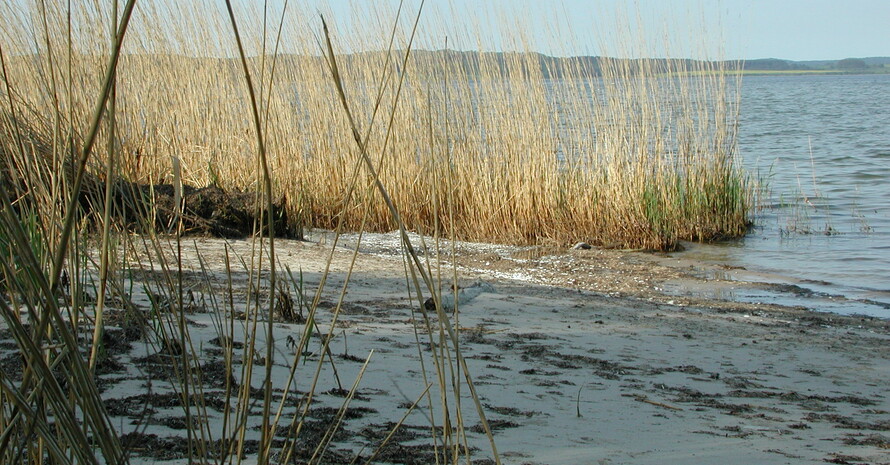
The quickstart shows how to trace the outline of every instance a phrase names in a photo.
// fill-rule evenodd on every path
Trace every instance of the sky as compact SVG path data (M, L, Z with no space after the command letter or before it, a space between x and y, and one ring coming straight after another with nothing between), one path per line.
M705 2L722 18L731 57L750 59L772 57L794 60L837 59L851 57L890 56L890 0L730 0ZM651 1L646 3L675 3Z
M719 55L727 59L777 58L795 60L840 59L849 57L890 56L890 0L574 0L552 1L518 0L427 0L425 14L449 19L426 23L422 26L430 36L445 36L447 31L434 31L445 22L461 23L476 21L481 17L506 15L535 31L536 25L549 21L561 24L560 29L571 30L572 40L558 39L556 46L551 33L544 33L549 38L536 38L540 52L556 55L615 54L621 46L612 45L609 38L620 34L615 31L631 31L632 35L641 36L654 50L650 54L663 55L663 46L668 36L672 55ZM350 2L346 0L330 0L331 14L343 15ZM407 1L409 11L415 11L419 1Z
M530 50L556 56L582 55L680 57L715 59L742 59L775 58L791 60L835 60L852 57L890 56L890 0L426 0L422 11L419 36L414 45L417 49L444 49L446 36L449 48L467 50L507 50ZM296 33L317 35L321 28L318 13L323 13L343 40L341 50L345 52L363 48L385 49L399 0L232 0L242 7L241 19L262 18L262 5L270 5L270 19L288 2L288 16ZM184 5L209 5L219 13L224 11L224 0L138 0L142 8L162 5L160 11L178 12ZM404 38L420 5L421 0L404 0L405 6L401 24ZM9 0L6 5L24 10L37 3L33 0ZM522 44L510 43L517 36L504 31L525 31ZM96 4L107 6L112 0L102 0ZM225 43L222 49L232 51L232 44ZM221 24L228 28L226 18Z

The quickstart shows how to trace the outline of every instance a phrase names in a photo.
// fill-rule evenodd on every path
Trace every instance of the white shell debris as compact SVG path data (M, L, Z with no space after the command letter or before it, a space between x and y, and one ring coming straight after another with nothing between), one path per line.
M458 307L462 307L466 305L478 296L484 292L493 292L492 286L486 282L477 281L469 286L457 288L457 299ZM455 294L450 287L442 290L440 294L440 302L442 310L453 311L455 308ZM435 303L432 296L425 301L424 307L428 310L435 310Z

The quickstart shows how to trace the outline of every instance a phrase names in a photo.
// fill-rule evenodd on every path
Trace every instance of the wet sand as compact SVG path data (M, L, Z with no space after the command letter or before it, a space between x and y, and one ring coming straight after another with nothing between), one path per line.
M803 308L719 299L720 272L733 272L664 255L612 250L568 250L549 247L511 247L459 243L452 257L448 243L431 266L441 263L444 287L450 287L453 261L458 273L459 311L451 317L460 334L461 350L487 415L503 463L529 464L844 463L890 463L890 320L822 313ZM357 394L325 458L326 463L349 463L357 453L366 459L425 386L423 369L432 380L430 345L416 298L410 299L395 234L364 237L331 347L341 385L351 386L369 353L374 350ZM136 461L184 463L182 408L167 380L171 363L158 348L113 327L109 331L125 342L112 356L117 363L101 375L104 396L116 423L135 443ZM208 431L218 439L223 408L220 335L214 323L219 316L207 311L208 285L197 271L186 278L196 298L189 316L192 342L206 371L204 393L210 419ZM432 459L428 403L421 404L374 462L429 463ZM316 233L306 241L278 241L275 246L281 264L302 272L306 290L317 287L333 238L327 233ZM322 436L344 398L330 365L325 361L302 444L307 449ZM319 306L318 324L325 333L357 239L350 234L336 250L326 291ZM493 455L466 388L461 389L461 410L474 463L489 463ZM302 324L277 322L274 372L280 386L284 384L294 354L287 337L302 334ZM195 243L208 270L216 277L208 286L223 289L224 241L202 238ZM235 272L236 308L248 300L246 273ZM310 369L318 363L319 341L311 341L306 357ZM232 250L249 258L250 241L229 241ZM432 415L441 419L437 387L433 388ZM307 377L297 376L295 388L302 394L309 389ZM187 269L200 270L195 253L183 260ZM133 296L137 305L150 306L147 296ZM301 396L296 393L286 412L293 413ZM265 353L265 340L256 340L258 353ZM245 342L236 330L235 343Z

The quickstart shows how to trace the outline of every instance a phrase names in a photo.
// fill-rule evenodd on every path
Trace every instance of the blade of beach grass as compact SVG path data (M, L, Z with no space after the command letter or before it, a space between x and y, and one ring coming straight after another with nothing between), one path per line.
M371 456L366 460L365 465L371 465L376 457L380 454L383 449L389 442L395 434L401 427L410 414L412 413L424 397L426 397L429 391L433 385L429 382L426 387L416 399L412 403L400 420L396 423L387 435L381 442ZM361 455L357 455L351 463L352 464L356 463L360 456Z
M443 68L443 97L444 105L443 110L445 115L444 122L444 129L446 174L445 184L448 192L445 198L448 220L448 231L450 239L450 249L452 260L451 270L453 283L458 283L457 262L452 258L457 256L456 247L455 209L454 190L455 185L451 144L449 129L448 106L450 101L448 94L449 70L448 61L450 57L448 50L448 39L447 35L444 42L446 53L446 64ZM455 317L454 326L459 337L460 326L459 321L459 309L458 288L453 288L455 306L454 313ZM463 416L459 413L458 422L459 430L463 432L464 446L469 457L468 446L463 421ZM457 406L457 410L461 413L461 393L459 382L455 387ZM458 380L461 376L460 371L461 367L458 365Z
M272 93L276 68L279 56L279 48L281 44L284 27L284 23L288 7L289 0L285 0L283 4L278 25L274 49L272 53L272 65L269 75L267 97L263 110L264 114L262 119L265 125L264 130L264 134L269 134L269 125L271 106Z
M77 210L78 195L81 191L88 161L98 134L102 117L113 87L114 78L127 29L135 4L135 0L128 0L123 10L107 66L101 92L90 123L86 138L75 166L75 179L70 189L73 194L67 208L59 241L59 248L55 253L54 263L49 278L50 287L53 291L57 288L75 219Z
M358 145L359 153L370 175L399 229L402 242L407 249L410 257L414 264L412 271L416 269L424 282L427 289L432 291L434 284L426 272L412 245L400 216L387 191L383 185L367 153L367 149L363 142L346 98L340 73L337 64L326 22L322 19L328 64L342 107L352 129L353 138ZM441 309L441 305L437 305L440 320L445 321L445 327L451 340L457 361L462 365L463 373L484 429L489 440L496 464L500 464L500 460L494 440L480 401L459 348L459 342L453 329L448 323L448 317ZM405 63L410 54L411 44L410 39L405 55ZM415 32L423 5L422 1L414 27ZM418 286L417 292L420 302L420 306L423 307L422 295ZM400 91L396 91L396 102Z
M269 238L269 264L270 268L269 279L270 294L267 320L265 378L262 427L261 431L259 464L267 464L270 459L270 448L274 432L270 428L270 412L272 400L272 368L274 357L274 320L272 316L275 299L276 283L276 267L274 230L274 217L272 181L268 163L262 123L260 119L259 108L255 91L233 8L230 0L226 0L226 7L236 41L249 97L257 143L257 149L262 171L263 193L266 201L267 223Z
M413 324L413 331L423 382L430 386L428 372L423 351L423 345L417 324ZM430 424L430 433L433 440L434 450L438 458L439 441L439 437L434 416L435 411L432 396L427 388L428 409L430 413L427 417ZM411 266L407 257L407 253L402 252L404 271L409 302L413 300L412 279L416 280L416 276L411 277L413 272L408 270ZM425 311L420 311L428 336L433 334L432 327L429 316ZM418 319L417 311L414 305L411 305L411 317L414 322ZM442 398L443 410L443 415L448 415L447 402ZM438 369L438 364L435 364L437 371L437 377L441 376L441 372ZM431 335L430 337L430 348L434 351ZM447 424L447 417L442 421ZM448 441L444 437L442 441Z
M461 399L460 366L455 367L450 353L447 349L446 338L442 320L438 320L438 326L440 358L448 361L445 365L449 368L451 385L454 395L456 429L458 437L453 446L454 456L458 456L458 449L462 437L465 456L469 457L469 446L464 425L462 404ZM435 212L433 229L434 233L437 264L435 273L437 285L432 289L432 298L434 303L441 302L442 275L441 264L441 242L439 219L442 199L436 194L439 189L433 189L433 203ZM453 312L454 320L453 326L459 339L459 303L457 297L457 287L458 279L456 265L452 260L451 292L455 295ZM450 171L451 166L450 159L446 159L448 169L446 175L447 194L444 199L449 210L450 223L448 231L450 237L454 238L453 208L451 206L452 195ZM446 155L449 148L447 106L449 102L447 92L447 65L443 70L443 90L445 94L443 99L445 116L444 140ZM428 88L429 102L427 115L428 123L427 128L430 133L430 153L438 163L441 157L435 157L436 149L433 136L432 93ZM427 273L433 277L432 264L427 260ZM435 170L436 175L432 181L437 184L443 182L438 176L438 170ZM451 256L455 257L455 241L451 240ZM428 250L423 233L420 238L424 250ZM429 317L424 313L424 320L430 333ZM447 36L445 42L445 50L449 49ZM435 350L435 346L431 342L431 350ZM447 404L443 397L443 405Z
M45 401L54 413L55 421L63 426L62 431L66 439L84 463L98 463L97 458L91 453L92 447L82 426L81 420L77 418L65 392L43 355L44 350L35 343L32 335L19 319L18 310L9 306L5 300L0 299L0 312L6 325L10 329L26 363L25 379L21 385L25 387L31 384L26 382L31 372L38 381L33 387L38 398ZM91 378L86 380L77 376L79 367L81 373L87 370L85 364L78 354L74 355L66 348L58 359L66 362L61 366L74 372L75 377L69 381L74 389L82 395L83 409L87 424L95 429L95 434L109 434L110 429L107 414L102 407L98 392L90 391ZM22 296L37 295L31 286L35 284L45 288L46 282L38 283L42 276L32 272L28 279L19 279L12 283ZM108 446L103 451L107 459L117 463L124 459L120 454L121 450L115 436L112 432L109 438L98 438L101 446ZM40 416L34 416L30 407L34 402L23 403L16 401L19 412L30 418L29 424L33 426L39 423L47 424L47 419ZM18 389L3 385L5 394L14 398L24 400ZM56 321L54 329L70 340L70 335L64 322ZM2 261L7 277L12 273L8 262ZM38 303L28 298L22 303L30 307ZM56 442L54 437L43 437L44 441ZM10 215L4 214L4 220L8 220ZM49 308L48 312L59 310ZM77 347L72 343L69 347Z
M311 402L311 396L314 391L320 372L321 365L321 360L319 360L319 364L316 371L309 394L309 398L305 404L304 411L296 427L296 432L293 436L299 436L300 429L302 426L302 420L308 411L308 407ZM316 293L316 296L310 309L310 321L317 325L314 321L314 311L317 306L319 296L324 285L325 278L328 274L328 270L330 265L330 259L333 257L329 257L325 271L322 275L322 281ZM342 305L343 299L345 295L346 286L348 286L349 278L355 263L356 254L358 249L356 248L350 268L343 286L344 288L334 312L334 321L336 321L337 316ZM325 339L325 342L323 352L327 353L330 359L330 353L329 344L333 337L334 324L331 325L331 330ZM300 351L297 351L295 362L292 368L290 379L293 379L293 371L298 365ZM377 103L374 108L376 115L376 110L379 106L380 99L382 95L383 86L381 84L380 89L380 92L378 92ZM359 159L352 177L353 181L349 186L354 186L354 182L355 182L360 160ZM339 236L339 227L335 236L335 243L332 247L332 254L336 245L336 241ZM383 83L387 78L387 74L385 71L381 76L381 83ZM390 38L390 49L392 45L392 38L394 37L395 29L393 27L393 32ZM276 416L276 421L272 424L277 424L281 412L279 408L279 412ZM352 192L352 187L350 187L347 196ZM287 456L289 456L291 448L287 448L289 449ZM300 345L301 347L305 344L301 341ZM364 230L361 227L359 231ZM305 337L308 333L304 333ZM401 10L400 6L399 13Z
M322 351L330 359L339 387L340 383L329 346L333 339L333 335L355 265L364 229L364 220L358 230L358 238L352 257L332 319L331 328L324 339ZM285 461L289 461L296 441L299 436L314 395L321 370L323 356L318 363L301 414L295 415L291 427L293 439L284 448ZM334 232L334 237L321 279L310 305L308 322L318 330L317 322L314 317L317 308L329 274L334 252L337 246L343 226L343 215ZM377 96L365 140L368 141L382 99L386 83L389 79L388 67L384 65L379 81ZM300 341L293 362L285 392L289 390L304 347L308 342L307 338L311 334L307 329ZM347 205L355 189L361 165L361 159L357 158L353 168L343 205ZM396 12L394 24L390 34L386 63L389 63L389 57L394 41L398 20L401 14L402 3L401 1ZM282 402L276 415L272 428L277 429L285 402ZM288 270L293 282L293 274ZM303 296L301 291L300 298L302 302ZM368 217L366 209L364 218Z
M43 442L42 446L48 450L50 457L58 463L65 464L72 464L71 460L65 446L59 443L57 435L53 432L44 415L31 409L33 402L26 398L13 386L9 384L4 373L0 370L0 388L5 398L14 404L17 409L17 413L22 414L29 423L28 430L36 430L36 434ZM13 431L13 428L17 422L15 416L12 422L4 433L4 436ZM78 458L90 464L89 457L78 453ZM4 456L4 451L0 450L0 457ZM24 453L12 455L24 456ZM19 447L25 447L25 444L20 444Z
M190 363L191 355L194 351L191 345L186 321L184 301L182 251L183 217L184 212L183 183L179 158L173 155L173 178L174 194L173 217L172 221L174 228L176 271L175 275L176 283L174 288L176 306L173 310L176 315L176 327L178 331L179 356L181 364L177 378L181 387L181 399L184 410L186 424L187 446L187 452L189 463L193 463L195 450L194 425L192 418L192 394L190 389L192 372Z
M37 376L39 386L50 387L40 395L40 401L46 401L52 406L60 425L71 435L72 447L81 449L88 455L87 462L95 462L85 431L91 430L105 459L110 463L121 463L126 461L119 441L105 409L87 363L75 349L78 345L75 329L64 318L45 268L38 258L18 216L6 189L0 189L0 229L15 247L17 260L14 265L4 259L3 264L6 276L17 275L11 284L19 295L27 298L23 303L36 318L31 331L26 331L19 320L18 309L10 308L4 300L2 307L4 320L10 328L18 328L16 340L28 367L23 376L22 386L31 386L33 376ZM66 382L78 400L83 416L82 420L75 418L68 394L61 387L46 362L51 355L65 361L62 366L71 378ZM50 334L57 338L65 349L60 353L42 348L43 340Z
M444 390L447 383L443 363L445 357L435 356L435 344L433 340L434 333L428 317L423 306L424 301L420 290L421 288L414 270L414 266L409 267L411 275L409 282L413 282L421 307L427 327L428 334L430 338L430 346L434 355L433 360L440 387L440 399L442 403L443 411L443 419L446 443L451 439L450 414L447 397ZM396 91L388 121L386 132L381 153L385 153L390 137L393 126L393 122L402 87L402 83L405 77L405 73L400 73L400 77ZM335 80L341 93L341 101L345 102L345 94L339 79L339 71L336 61L334 61L329 34L325 26L325 36L330 54L329 67L333 75L338 76ZM362 145L357 135L358 133L352 118L351 112L347 107L347 114L352 125L354 138L360 147L360 160L364 161L367 166L372 166L369 156L367 158L366 143ZM423 7L422 3L416 18L407 50L403 60L401 69L406 70L411 47L410 45L416 32L417 24ZM371 178L376 185L380 186L380 179L375 172ZM400 231L404 234L404 227L397 215L393 215L395 216L400 227ZM401 248L411 247L410 241L406 243L403 239L401 243ZM382 169L385 158L381 156L380 165L377 169L377 173ZM433 431L434 440L438 448L437 438L434 426ZM435 295L434 287L427 285L427 289ZM416 254L413 254L416 264L420 267ZM426 379L426 368L422 367L425 379ZM421 362L423 365L423 356L421 352ZM327 25L322 17L323 26ZM445 337L441 333L440 338ZM358 245L356 245L356 252L358 249ZM430 280L425 280L428 284Z
M102 211L102 227L101 252L99 274L99 287L97 295L97 304L95 312L95 323L92 347L89 360L89 367L91 371L95 370L101 340L104 330L104 309L109 269L111 265L109 261L111 228L112 196L118 170L116 157L117 151L115 145L117 86L117 70L113 69L110 78L110 90L107 109L108 136L106 168L105 193ZM112 3L111 34L110 34L112 48L118 40L116 26L118 19L118 1L116 0ZM51 76L56 75L52 71Z
M346 397L338 410L334 423L330 425L324 436L317 446L312 456L308 461L310 464L317 460L317 463L321 463L325 453L326 453L335 433L337 432L348 410L349 405L353 399L357 391L359 385L375 351L371 350L368 355Z
M228 337L224 341L224 357L226 382L225 383L224 405L231 405L234 388L232 384L234 370L233 366L235 343L234 337L235 333L234 287L231 268L230 247L227 243L224 249L224 261L226 281L225 305L223 309L224 314L228 316L224 319L229 323L224 334ZM218 447L218 453L221 462L223 457L231 457L232 452L232 441L228 438L233 435L230 431L232 422L231 415L231 409L227 408L223 411L222 429L219 436L224 440L228 440L228 444ZM225 456L222 451L226 452Z
M314 397L320 377L325 355L327 355L333 364L333 359L330 349L330 344L334 338L334 331L337 327L337 323L342 310L350 280L353 273L358 255L358 246L355 247L339 296L331 317L329 333L318 333L323 335L323 339L321 351L322 356L318 360L310 383L310 387L305 397L302 412L295 416L293 421L297 424L290 429L294 432L290 442L286 448L285 461L289 461L295 444L299 437ZM289 391L297 367L304 348L308 342L312 326L318 328L315 317L318 306L317 302L313 302L304 334L299 343L285 390ZM282 402L276 415L274 425L278 424L285 403ZM325 275L327 275L333 255L329 255L326 265ZM360 230L358 244L361 240L362 233ZM338 376L337 383L340 387L340 381ZM320 291L316 293L316 298L320 295Z

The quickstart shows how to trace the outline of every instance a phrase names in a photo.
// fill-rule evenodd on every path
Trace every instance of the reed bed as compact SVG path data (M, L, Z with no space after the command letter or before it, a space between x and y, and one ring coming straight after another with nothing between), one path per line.
M379 116L392 114L392 125L376 124L368 135L368 152L377 153L381 177L409 229L433 234L436 224L453 224L455 238L506 243L570 243L578 241L628 248L670 248L679 240L707 240L739 236L746 231L752 194L747 178L736 163L737 79L726 75L721 62L684 60L556 59L530 51L503 53L492 52L485 24L469 25L455 41L478 44L475 52L446 51L444 39L436 51L415 50L404 66L392 54L364 49L386 50L392 12L379 5L359 11L362 20L349 23L348 34L334 35L341 49L356 51L339 57L351 107L365 122L377 107ZM243 95L239 64L219 32L227 27L211 4L178 8L172 20L162 6L138 16L118 70L117 137L121 146L121 170L131 181L153 184L171 182L171 155L181 159L186 184L252 191L260 190L255 161L250 134L249 102ZM273 23L274 12L251 11L243 14L248 62L255 75L276 199L284 200L295 225L331 228L342 220L345 228L389 231L397 228L386 206L372 190L360 190L342 205L356 150L315 37L305 25L315 23L317 16L292 4L283 16L281 36L262 30L261 18ZM77 46L70 65L62 55L55 58L56 74L84 84L58 96L60 106L76 113L90 109L84 97L91 95L102 63L99 44ZM13 72L23 99L44 115L53 103L38 81L23 76L47 76L46 61L19 57ZM394 98L399 80L387 79L380 102L376 94L384 68L405 75L398 103ZM495 42L525 48L527 31L513 29ZM451 197L455 210L447 214L435 203ZM405 31L399 30L393 48L405 50ZM426 21L448 21L432 11ZM65 38L59 30L50 37Z

